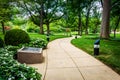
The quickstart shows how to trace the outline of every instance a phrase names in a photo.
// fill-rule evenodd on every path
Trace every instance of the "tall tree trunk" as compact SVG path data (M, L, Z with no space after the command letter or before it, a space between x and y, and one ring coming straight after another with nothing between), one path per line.
M78 18L79 18L78 22L79 20L78 25L78 35L82 36L82 30L81 21L82 23L81 18L81 13L79 11Z
M2 20L1 22L2 26L2 31L4 35L5 33L4 22Z
M101 26L100 37L103 38L109 38L110 37L109 34L109 30L110 16L110 8L111 0L103 0L103 7L102 20Z
M116 30L119 24L120 20L120 16L119 15L117 22L116 21L116 26L114 30L114 38L116 38Z
M43 14L44 10L43 3L41 0L41 5L40 18L40 34L44 34L43 25Z
M86 25L85 34L88 34L88 27L89 21L89 17L91 6L88 6L88 8L86 18Z

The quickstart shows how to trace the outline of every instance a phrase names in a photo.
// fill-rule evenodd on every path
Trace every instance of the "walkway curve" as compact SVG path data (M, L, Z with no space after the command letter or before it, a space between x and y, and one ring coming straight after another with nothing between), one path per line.
M43 53L45 58L45 62L41 64L35 64L30 66L32 66L38 68L38 72L42 73L43 76L42 77L43 80L120 80L120 76L111 69L96 59L85 52L73 46L70 42L73 38L72 37L70 38L66 38L58 39L53 41L48 44L48 49L44 50Z

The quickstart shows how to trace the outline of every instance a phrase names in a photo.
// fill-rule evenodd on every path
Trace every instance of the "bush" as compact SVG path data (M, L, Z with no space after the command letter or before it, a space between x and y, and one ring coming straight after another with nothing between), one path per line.
M29 28L28 27L27 32L34 32L34 29L33 28Z
M28 29L27 27L27 32L38 33L39 33L40 30L39 27L29 27Z
M0 48L3 47L4 47L4 42L0 36Z
M35 34L36 33L39 33L40 32L40 28L38 27L34 29Z
M28 66L25 64L21 64L15 60L13 58L13 54L15 54L14 51L9 51L6 49L0 49L0 56L1 54L0 59L0 80L41 80L41 73L40 75L37 71L36 73L36 69Z
M8 45L14 45L15 46L22 43L28 43L30 40L30 38L28 34L24 31L20 29L13 29L8 31L7 31L4 38L5 40L5 44Z
M46 41L43 39L32 39L30 43L29 41L29 44L25 44L24 46L33 47L40 48L44 48L45 49L47 45L47 41Z

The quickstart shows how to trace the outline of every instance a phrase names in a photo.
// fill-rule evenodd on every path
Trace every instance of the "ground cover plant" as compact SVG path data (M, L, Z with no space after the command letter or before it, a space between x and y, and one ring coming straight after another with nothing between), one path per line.
M15 41L13 41L17 39L19 42L19 40L22 35L20 34L24 31L20 30L17 31L21 33L17 34L16 34L17 29L16 28L14 33L14 31L10 33L7 34L7 38L5 34L5 39L9 39L9 37L12 41L10 42L14 43L12 45L4 44L3 40L1 39L0 38L1 45L6 45L3 47L4 46L0 46L3 48L0 48L0 64L1 62L0 67L0 80L41 80L41 76L43 76L35 70L37 69L27 66L26 64L22 64L20 63L16 60L17 58L17 50L23 47L23 46L28 47L39 47L43 48L47 46L47 42L43 39L37 38L39 39L33 39L35 40L31 39L29 40L29 44L28 42L26 43L20 42L17 44L14 45L16 46L13 46ZM24 32L27 36L28 36L28 34ZM24 36L22 39L26 39ZM12 35L14 36L9 36ZM20 41L22 41L21 39Z
M38 73L35 68L30 67L25 64L21 64L16 60L17 58L17 50L24 46L27 47L40 47L45 48L47 46L47 42L43 39L35 39L33 41L32 39L29 43L21 44L17 45L19 46L14 46L8 45L3 48L0 48L0 64L1 62L0 67L0 80L41 80L41 74Z
M14 52L13 49L17 49L18 48L12 47L14 48L10 47L12 48L8 47L7 47L5 48L1 48L0 51L0 64L1 62L0 67L0 80L41 80L41 73L40 75L37 71L36 73L36 69L28 66L25 65L27 64L20 64L17 60L13 59L15 52L16 54L16 50Z
M1 70L0 75L0 80L41 80L41 74L38 73L35 68L30 67L25 64L21 64L16 60L17 58L17 50L24 46L27 47L40 47L45 48L47 46L47 42L43 39L37 39L35 40L31 40L29 44L28 43L24 44L21 44L17 46L14 46L8 45L3 48L0 48L0 64L1 62L0 67L0 72Z
M119 43L120 45L120 39L115 39L111 38L106 40L105 39L101 39L100 42L100 49L98 57L97 55L96 58L100 60L109 66L113 69L120 74L120 48ZM90 35L88 36L84 36L80 38L72 40L71 43L77 47L81 49L94 56L93 54L94 52L93 53L94 49L94 45L93 47L95 41L100 37L97 37L97 35Z
M30 37L30 39L29 43L23 43L25 44L21 43L16 46L8 45L6 45L4 44L3 39L4 41L4 35L1 34L0 37L2 37L1 41L3 46L3 43L5 46L6 47L2 48L4 47L0 48L0 72L1 70L0 75L0 80L40 80L41 78L41 74L38 73L35 68L30 67L25 64L21 64L18 62L17 62L16 58L17 60L17 50L23 47L39 47L46 48L48 42L46 40L46 35L42 35L37 33L28 33ZM64 35L59 33L60 34L50 35L50 41L60 38L67 37L65 36ZM15 35L18 36L19 36L19 34ZM14 39L13 37L12 39Z
M29 43L24 44L20 44L19 46L24 47L33 47L46 49L48 42L45 40L41 38L32 38Z

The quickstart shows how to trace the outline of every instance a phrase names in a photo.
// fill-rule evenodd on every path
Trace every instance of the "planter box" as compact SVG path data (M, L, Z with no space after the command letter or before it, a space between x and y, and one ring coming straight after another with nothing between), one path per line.
M20 63L25 63L29 64L40 63L43 61L43 54L42 56L43 52L42 54L42 48L26 47L28 48L22 48L19 50L18 50L17 54L17 58Z

